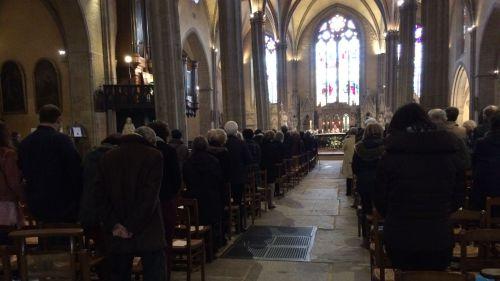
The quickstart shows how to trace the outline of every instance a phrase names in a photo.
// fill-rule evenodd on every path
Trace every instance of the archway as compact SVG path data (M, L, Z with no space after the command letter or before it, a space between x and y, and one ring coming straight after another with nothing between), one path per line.
M460 124L470 119L470 93L471 93L469 81L467 73L464 67L460 66L456 72L452 90L451 101L451 105L458 108L460 110L460 114L457 120L457 123Z
M60 87L61 97L60 105L63 111L63 120L65 127L76 121L85 127L88 134L91 138L95 137L93 119L93 113L92 86L90 50L86 25L81 8L78 0L27 0L25 1L0 1L0 41L5 43L0 46L0 63L12 59L19 63L25 71L26 79L26 109L13 113L2 116L10 127L25 136L37 125L37 106L35 100L35 67L37 62L42 59L51 61L60 78L56 86ZM31 21L25 21L28 16Z
M198 62L198 99L199 107L196 116L187 118L187 139L192 139L200 135L205 135L209 129L213 128L214 124L213 125L212 111L213 107L212 100L213 90L211 84L210 67L205 50L198 34L193 29L186 38L183 44L183 50L190 60Z

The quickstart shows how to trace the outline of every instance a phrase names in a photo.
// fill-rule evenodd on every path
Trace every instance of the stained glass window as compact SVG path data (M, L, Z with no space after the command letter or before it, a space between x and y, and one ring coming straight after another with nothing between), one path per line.
M358 36L358 31L353 20L347 18L341 15L337 15L321 25L317 38L316 49L316 89L317 105L324 105L335 102L346 103L350 105L359 105L359 99L360 61L360 42Z
M267 79L269 98L269 103L278 103L277 82L277 63L276 46L276 42L273 37L267 35L265 36L266 52L266 59Z
M417 97L421 97L421 78L422 72L423 54L422 33L423 29L421 25L417 25L415 31L415 46L414 69L414 92Z

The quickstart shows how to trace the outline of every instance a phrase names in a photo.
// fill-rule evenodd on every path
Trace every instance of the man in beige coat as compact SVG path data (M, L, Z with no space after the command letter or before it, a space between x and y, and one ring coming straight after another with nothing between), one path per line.
M467 136L466 131L467 130L463 127L458 125L456 121L457 121L459 114L459 109L455 107L449 107L445 109L447 120L445 127L447 131L452 133L454 134L460 139L465 141Z
M352 162L354 153L354 148L356 143L355 141L355 137L357 133L357 128L351 128L348 132L346 137L344 140L343 148L344 154L343 163L342 167L341 174L346 180L346 196L350 196L352 192L353 182Z

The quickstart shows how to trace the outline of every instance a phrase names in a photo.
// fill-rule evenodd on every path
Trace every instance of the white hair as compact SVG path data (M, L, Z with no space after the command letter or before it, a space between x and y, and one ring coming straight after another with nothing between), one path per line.
M228 136L235 135L237 135L238 131L238 124L234 121L229 121L225 124L224 128Z
M447 121L447 116L446 112L442 109L437 108L435 109L431 109L428 113L428 115L433 122L438 123L443 123Z
M139 135L145 139L149 143L154 145L156 142L156 134L153 129L150 128L146 126L141 126L135 130L135 133Z

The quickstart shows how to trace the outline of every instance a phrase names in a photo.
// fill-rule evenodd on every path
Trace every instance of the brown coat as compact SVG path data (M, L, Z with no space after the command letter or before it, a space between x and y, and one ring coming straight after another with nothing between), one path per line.
M97 178L96 189L98 196L99 213L103 223L104 230L107 235L109 247L112 253L126 253L149 252L160 250L166 246L164 230L159 199L159 193L161 185L163 168L163 159L161 153L149 144L141 137L137 135L128 135L123 137L121 146L106 153L101 160ZM120 239L112 236L112 228L120 222L134 236L130 239Z

